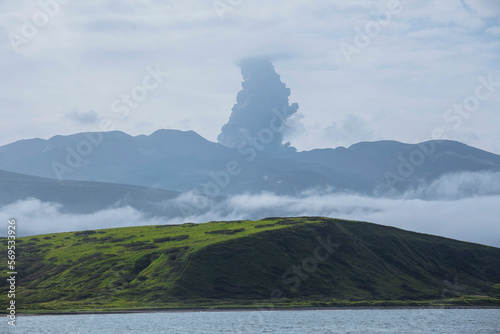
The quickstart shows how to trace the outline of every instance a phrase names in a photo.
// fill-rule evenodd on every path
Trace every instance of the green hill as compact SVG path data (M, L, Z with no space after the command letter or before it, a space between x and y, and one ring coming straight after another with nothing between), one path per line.
M202 224L148 226L53 234L16 239L17 282L16 305L19 311L45 312L50 311L129 309L146 308L340 306L401 305L500 305L500 249L368 223L316 217L270 218L258 221L213 222ZM7 306L7 281L0 280L0 302Z

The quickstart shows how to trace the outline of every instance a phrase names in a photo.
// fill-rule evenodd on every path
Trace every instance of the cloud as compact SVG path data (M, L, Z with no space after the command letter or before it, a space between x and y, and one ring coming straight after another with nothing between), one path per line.
M496 16L500 15L500 2L496 0L465 0L465 3L480 14L480 15L485 16Z
M163 224L166 220L158 218L149 218L143 213L128 206L117 208L112 208L95 212L90 214L76 214L64 213L61 205L54 203L42 202L38 199L28 198L0 208L0 216L4 222L9 219L16 219L17 223L17 227L16 236L21 236L50 233L96 229L120 227ZM5 233L0 233L0 235L5 235Z
M70 120L78 124L86 125L90 124L94 124L99 118L98 114L94 111L93 110L85 111L78 111L74 110L65 114L64 114L63 118L66 119Z
M376 131L371 127L371 123L363 117L359 115L354 114L350 114L341 121L337 123L335 121L329 126L324 129L324 136L332 139L338 142L346 143L350 142L353 143L361 141L367 141L372 139Z
M298 143L310 148L326 148L342 146L347 147L361 141L368 141L377 139L377 130L374 125L374 122L369 120L368 117L357 114L349 114L339 119L333 121L328 125L317 123L313 125L305 124L303 114L298 114L291 117L289 127L285 135L285 140L289 140L294 145ZM322 143L316 146L312 143Z
M241 61L241 72L243 76L242 89L237 96L237 103L233 106L229 121L223 126L218 138L219 142L229 147L239 147L252 140L258 140L269 149L282 149L283 133L286 129L288 118L298 111L298 103L289 104L290 89L280 80L280 76L276 73L274 67L270 61L264 58L254 58Z
M421 185L418 188L410 190L403 196L407 198L422 198L430 200L453 200L465 198L485 196L500 196L500 172L465 172L461 173L455 173L447 174L429 184Z

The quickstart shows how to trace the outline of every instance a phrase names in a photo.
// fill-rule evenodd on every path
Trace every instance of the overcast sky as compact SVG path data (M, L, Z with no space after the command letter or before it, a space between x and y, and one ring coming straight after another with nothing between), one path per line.
M339 0L294 1L290 0L208 0L156 1L144 0L88 1L60 0L57 9L53 4L55 0L2 0L0 4L0 104L1 126L0 145L26 138L48 138L57 134L68 134L98 129L101 119L109 119L117 129L132 134L149 134L160 128L193 130L214 142L229 116L242 80L237 62L246 57L265 56L271 58L282 80L291 90L290 102L297 102L300 108L294 116L295 132L288 134L288 140L300 150L322 147L347 146L356 142L390 139L411 143L431 139L433 133L500 154L500 4L498 0L381 1ZM136 94L127 107L121 96ZM454 111L454 105L466 104L468 110ZM148 72L161 71L155 82ZM358 35L368 29L369 37Z

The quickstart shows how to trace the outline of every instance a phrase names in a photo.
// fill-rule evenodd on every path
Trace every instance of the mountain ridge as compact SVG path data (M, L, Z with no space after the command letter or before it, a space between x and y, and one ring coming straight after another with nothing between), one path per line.
M237 148L231 148L209 141L193 131L166 130L162 129L148 135L131 136L121 131L82 133L66 136L55 136L47 140L37 139L20 141L0 147L0 169L30 175L67 180L107 182L159 188L182 192L198 189L202 193L205 186L210 183L221 184L220 175L228 176L228 164L232 163L236 167L230 181L218 187L219 195L227 195L268 191L286 195L294 195L311 188L328 186L338 190L370 195L390 194L391 189L402 192L425 183L429 183L448 173L461 172L500 172L500 156L457 142L445 140L429 141L416 144L408 144L392 141L360 142L350 146L297 152L286 148L279 154L265 152L258 144Z
M60 205L63 212L78 213L76 214L90 213L119 206L129 206L150 215L168 214L173 216L180 215L179 210L162 210L157 204L163 201L171 200L179 196L178 192L152 188L102 182L86 181L60 181L52 179L9 172L0 170L0 207L11 204L22 200L35 199L45 202Z

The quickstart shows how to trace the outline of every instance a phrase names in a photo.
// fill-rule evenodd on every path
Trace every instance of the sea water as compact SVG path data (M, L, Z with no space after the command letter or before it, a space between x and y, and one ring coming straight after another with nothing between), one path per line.
M118 334L133 333L212 334L258 333L275 334L368 333L406 333L481 334L500 333L500 309L399 309L397 310L331 310L297 311L253 311L199 312L147 313L46 316L21 316L16 319L16 328L8 325L6 316L0 326L0 333L53 334L75 333L90 334L114 333Z

